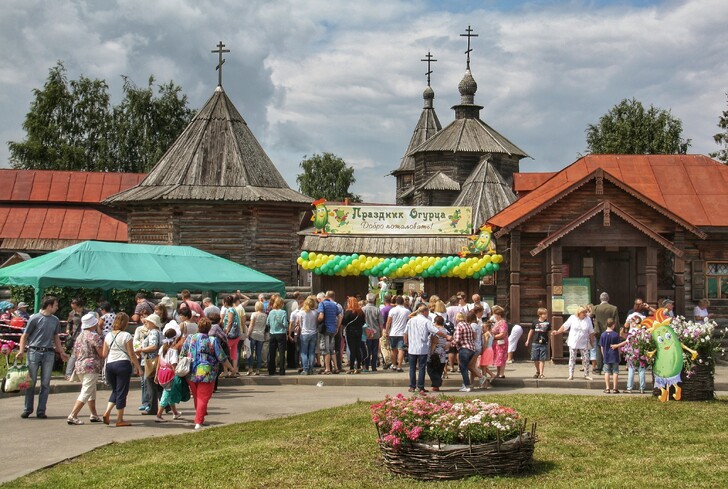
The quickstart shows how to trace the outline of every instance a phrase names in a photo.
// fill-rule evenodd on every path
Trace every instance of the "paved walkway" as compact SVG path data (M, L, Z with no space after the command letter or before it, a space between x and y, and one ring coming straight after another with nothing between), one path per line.
M140 396L138 388L130 392L128 418L135 426L127 428L108 427L102 424L88 424L88 411L85 407L80 418L87 423L82 426L68 426L65 420L80 390L80 385L55 379L52 384L54 393L49 398L47 414L50 418L43 420L32 417L24 420L20 418L23 400L22 396L6 396L0 399L0 420L3 426L2 435L5 441L4 463L0 467L0 482L8 481L41 468L58 463L109 443L189 432L193 432L193 411L191 403L186 403L181 407L186 419L157 425L152 417L139 415L136 410ZM379 372L374 374L316 376L302 376L294 373L283 377L275 376L244 377L222 381L220 392L213 395L207 420L211 426L288 416L351 403L358 400L375 401L407 390L408 382L407 373ZM505 379L501 379L492 390L474 392L483 395L499 393L545 393L591 395L603 395L603 378L588 382L578 377L573 381L566 381L567 367L562 365L546 365L546 380L532 379L532 364L523 362L507 366ZM716 374L716 388L722 395L728 392L728 367L718 367ZM461 380L459 374L451 373L444 384L443 393L457 396ZM98 399L105 400L108 392L100 391ZM623 388L625 381L621 379L619 387Z

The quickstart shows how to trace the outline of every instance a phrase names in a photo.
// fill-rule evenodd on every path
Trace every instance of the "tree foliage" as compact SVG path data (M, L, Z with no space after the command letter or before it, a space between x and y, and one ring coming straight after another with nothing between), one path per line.
M150 77L147 88L139 88L124 76L123 98L120 104L112 107L109 94L109 86L104 80L92 79L82 76L77 80L68 80L63 63L59 61L50 71L42 89L33 89L34 99L23 124L26 135L25 141L8 143L11 163L14 168L27 169L101 171L146 172L151 168L194 116L194 111L188 108L188 101L180 87L171 82L158 86L158 96L154 94L154 78Z
M682 124L681 120L671 115L670 111L651 106L646 110L640 101L624 99L599 119L597 125L590 124L587 128L587 138L588 152L594 154L685 154L690 146L690 139L684 140L682 136Z
M325 152L321 155L315 154L309 158L305 156L299 165L304 171L296 177L297 182L302 193L316 199L323 198L329 201L342 201L347 198L353 202L361 202L360 196L351 193L349 189L355 182L354 171L353 167L348 167L343 159L331 153Z
M714 153L711 153L710 156L717 159L725 164L728 164L728 110L725 110L719 118L718 127L723 131L713 136L716 143L721 146L720 150Z

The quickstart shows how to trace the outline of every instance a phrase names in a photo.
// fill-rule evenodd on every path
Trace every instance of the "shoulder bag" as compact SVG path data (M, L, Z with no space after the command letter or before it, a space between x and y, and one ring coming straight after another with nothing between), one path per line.
M12 366L10 366L6 356L6 363L8 366L6 374L2 382L2 391L6 393L15 392L29 388L30 384L30 373L28 367L24 365L17 366L17 355Z

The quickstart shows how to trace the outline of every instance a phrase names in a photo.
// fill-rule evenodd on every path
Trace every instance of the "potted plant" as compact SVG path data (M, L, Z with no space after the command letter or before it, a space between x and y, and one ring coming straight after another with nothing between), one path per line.
M429 398L418 396L407 398L400 394L372 406L372 420L378 432L378 442L387 468L393 473L423 480L437 480L454 479L477 475L491 475L517 473L531 469L533 465L533 451L536 440L534 423L527 432L526 422L514 409L476 399Z
M722 343L726 330L719 331L717 325L714 320L696 321L687 321L683 316L678 316L673 321L671 326L677 335L681 343L688 348L683 349L682 400L714 400L714 379L716 358L725 354ZM693 360L691 351L696 351L697 355Z

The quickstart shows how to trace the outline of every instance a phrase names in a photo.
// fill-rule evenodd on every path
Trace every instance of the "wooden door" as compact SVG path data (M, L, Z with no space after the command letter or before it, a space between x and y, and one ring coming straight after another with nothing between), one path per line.
M596 306L599 302L599 295L606 291L610 297L610 303L617 307L620 314L620 319L624 319L633 302L636 284L636 271L628 250L622 250L614 252L609 252L593 248L594 263L593 302Z

